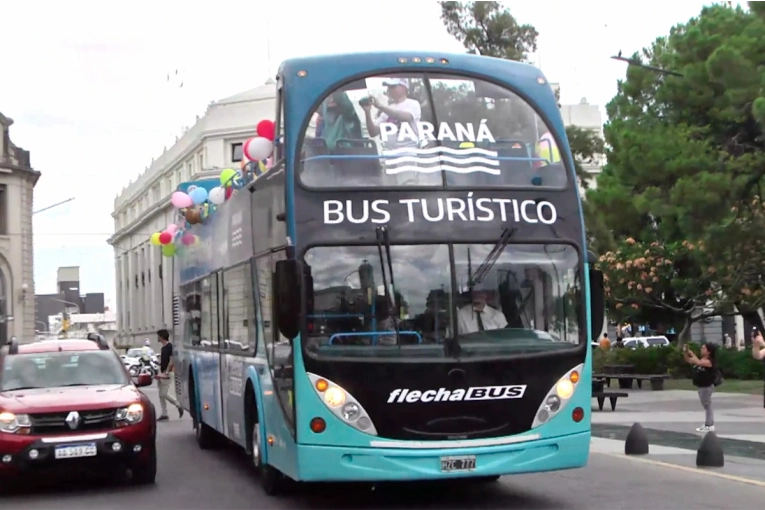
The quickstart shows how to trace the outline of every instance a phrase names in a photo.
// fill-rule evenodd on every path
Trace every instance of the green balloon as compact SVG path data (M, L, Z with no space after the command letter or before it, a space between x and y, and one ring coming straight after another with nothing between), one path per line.
M220 179L221 185L227 187L231 187L233 179L236 174L236 170L230 169L225 169L221 172Z
M163 245L161 249L163 255L167 257L171 257L175 255L176 251L176 247L175 244L171 243L172 244Z

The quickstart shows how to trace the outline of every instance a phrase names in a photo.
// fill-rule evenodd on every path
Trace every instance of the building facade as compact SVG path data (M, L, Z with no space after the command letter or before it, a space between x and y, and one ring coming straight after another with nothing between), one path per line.
M21 341L34 339L35 329L35 321L33 231L32 221L34 188L41 174L32 169L29 152L14 145L10 138L10 128L14 121L0 113L0 346L12 336L18 337Z
M117 335L115 341L116 347L137 345L147 339L154 341L156 330L162 328L172 329L172 259L162 258L159 248L150 245L149 238L152 233L163 230L167 225L176 221L175 211L170 203L170 196L181 182L217 178L224 168L239 168L244 141L255 135L256 126L261 120L276 118L276 87L270 79L265 85L212 103L204 115L134 181L122 190L115 200L113 215L115 232L108 242L114 247L116 288Z
M80 267L58 267L57 282L57 293L35 295L35 324L37 332L49 332L49 317L59 315L66 311L69 315L90 314L103 314L105 310L105 295L101 293L87 293L82 295L80 289Z

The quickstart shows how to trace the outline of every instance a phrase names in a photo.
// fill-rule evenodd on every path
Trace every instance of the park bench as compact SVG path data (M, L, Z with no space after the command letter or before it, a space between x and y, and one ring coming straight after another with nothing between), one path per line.
M670 378L669 374L648 374L644 375L640 374L596 374L594 377L604 380L606 387L610 387L611 379L617 379L619 384L619 389L631 389L633 386L633 381L637 382L638 389L642 389L642 385L643 381L647 381L650 383L652 391L662 391L664 388L664 381Z
M605 378L601 377L593 377L592 388L592 398L598 399L597 400L599 412L603 410L604 404L606 399L609 399L612 411L615 411L617 401L619 397L626 398L629 396L627 392L622 392L604 391Z

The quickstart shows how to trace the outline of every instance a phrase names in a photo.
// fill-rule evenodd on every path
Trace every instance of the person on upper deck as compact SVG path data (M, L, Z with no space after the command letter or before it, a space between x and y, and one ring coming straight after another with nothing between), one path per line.
M418 101L408 97L409 89L409 80L405 78L388 78L382 84L387 87L387 95L391 101L390 105L384 104L375 97L370 97L368 102L362 104L365 114L366 127L371 137L381 135L380 124L395 124L398 132L403 124L408 124L412 133L417 134L418 130L417 124L421 117L421 107ZM383 148L387 150L409 147L418 148L418 142L407 137L399 141L397 134L388 136L383 139ZM373 117L371 107L373 106L383 113Z
M352 102L346 92L338 91L330 95L324 102L320 108L319 115L317 122L316 137L325 139L328 150L334 149L338 140L343 139L362 139L362 133L361 122Z

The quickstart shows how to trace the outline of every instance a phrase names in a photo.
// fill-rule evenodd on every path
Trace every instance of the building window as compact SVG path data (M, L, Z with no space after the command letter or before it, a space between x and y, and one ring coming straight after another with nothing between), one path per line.
M231 158L232 162L241 162L243 158L243 143L232 143L231 146Z
M204 170L204 154L205 153L201 152L198 155L198 167L197 171L199 172L203 172Z

